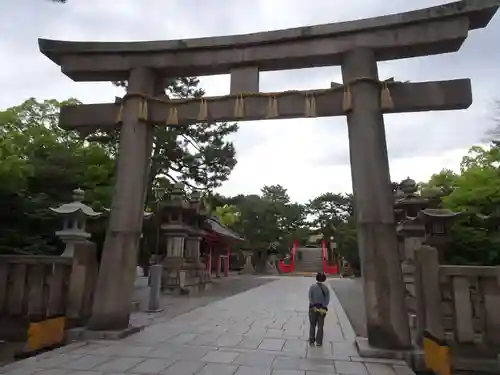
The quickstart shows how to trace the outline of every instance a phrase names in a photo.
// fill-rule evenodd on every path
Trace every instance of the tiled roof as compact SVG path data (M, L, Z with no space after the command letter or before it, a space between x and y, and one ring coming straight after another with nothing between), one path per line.
M206 225L207 223L209 227L213 232L214 232L222 236L227 237L241 241L245 241L245 239L239 235L239 234L222 224L217 217L210 217L205 220Z

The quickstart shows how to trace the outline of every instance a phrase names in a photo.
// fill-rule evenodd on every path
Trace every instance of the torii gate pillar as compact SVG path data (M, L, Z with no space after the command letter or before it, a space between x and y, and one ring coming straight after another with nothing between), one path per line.
M151 155L153 139L153 127L142 117L140 105L141 97L126 99L123 110L123 121L120 133L119 150L116 169L116 179L109 222L105 240L101 264L91 318L89 322L89 329L96 330L103 330L123 329L128 327L131 308L131 304L139 244L142 228L147 181L149 176ZM128 92L142 92L148 95L154 95L156 86L154 70L146 68L135 68L130 73L128 81Z
M362 268L369 343L379 348L398 349L410 347L410 336L401 267L398 255L395 221L383 114L381 110L377 63L373 50L367 49L355 49L345 55L342 64L343 81L346 84L362 77L368 80L354 82L350 87L352 98L352 110L347 116L352 179L358 234L358 243Z

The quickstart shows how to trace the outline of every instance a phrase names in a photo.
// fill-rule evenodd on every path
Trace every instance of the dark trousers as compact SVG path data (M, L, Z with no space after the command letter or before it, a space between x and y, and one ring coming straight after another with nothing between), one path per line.
M309 312L310 329L309 338L309 342L312 343L316 342L318 345L322 345L324 324L325 319L326 315L319 312L315 311L310 307ZM315 331L317 326L317 332Z

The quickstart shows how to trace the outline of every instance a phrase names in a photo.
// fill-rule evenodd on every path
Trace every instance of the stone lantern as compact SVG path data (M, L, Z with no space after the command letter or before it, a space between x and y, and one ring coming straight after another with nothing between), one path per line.
M395 195L395 209L403 211L403 219L410 218L415 218L421 210L429 207L430 200L417 194L418 188L416 182L412 179L408 177L408 178L402 181Z
M202 223L205 218L201 201L201 195L198 191L194 191L191 195L189 202L190 208L189 213L186 218L189 228L185 242L185 251L184 256L187 264L196 269L202 270L205 268L200 260L200 246L204 231L202 228Z
M175 183L171 192L170 199L162 203L160 212L161 232L166 238L166 255L163 261L162 289L167 292L178 292L185 294L204 289L210 280L205 269L200 262L200 244L203 233L201 225L205 218L202 212L201 197L198 192L193 192L189 201L184 193L184 185L180 183Z
M409 177L401 182L395 195L395 201L394 205L397 222L397 230L400 258L402 261L404 274L412 274L413 272L411 265L413 264L415 250L420 247L425 239L425 226L418 216L420 211L428 207L429 200L417 195L417 183Z
M394 206L397 224L396 231L397 229L398 248L406 294L406 305L408 309L411 329L415 328L416 301L415 280L414 274L415 268L415 251L420 248L425 240L426 235L424 222L419 216L419 212L428 206L429 200L417 194L418 187L415 181L408 177L400 183L394 196L395 200Z
M185 224L186 209L190 208L190 204L185 197L184 190L184 185L180 183L174 184L170 195L170 199L161 204L161 231L166 237L166 255L170 266L174 266L174 262L177 266L181 265L184 254L185 238L190 228Z
M50 208L51 211L63 216L63 229L55 233L57 237L61 239L66 245L64 252L61 256L66 257L73 257L75 244L86 242L92 235L86 231L86 222L87 218L96 218L102 215L100 213L95 211L90 207L82 203L84 196L84 191L80 189L75 189L73 192L73 197L74 201L70 203L64 204L57 208Z
M420 218L424 221L426 236L425 244L434 247L438 250L439 262L442 264L449 247L450 242L449 233L450 228L456 218L462 214L462 212L456 212L446 209L434 209L428 208L420 212Z

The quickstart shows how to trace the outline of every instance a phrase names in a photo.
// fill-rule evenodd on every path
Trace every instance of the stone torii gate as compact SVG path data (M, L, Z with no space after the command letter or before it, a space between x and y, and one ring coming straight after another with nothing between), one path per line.
M369 343L374 346L397 349L410 346L410 338L401 267L398 254L383 114L468 108L472 102L471 85L469 79L435 82L405 83L379 80L377 62L458 51L471 30L485 27L497 11L500 0L464 0L444 5L400 14L354 21L242 35L181 40L142 42L71 42L39 39L40 51L61 67L62 72L75 81L128 81L127 96L114 103L63 107L59 124L63 129L84 131L121 129L116 184L91 323L91 329L122 329L128 325L137 249L142 223L146 181L151 156L153 126L184 126L205 121L237 121L310 117L347 116L353 188L358 228L358 240L363 272ZM344 84L333 84L330 89L265 93L259 92L259 72L317 67L341 65ZM230 95L198 99L170 100L164 93L164 82L170 77L231 74Z

